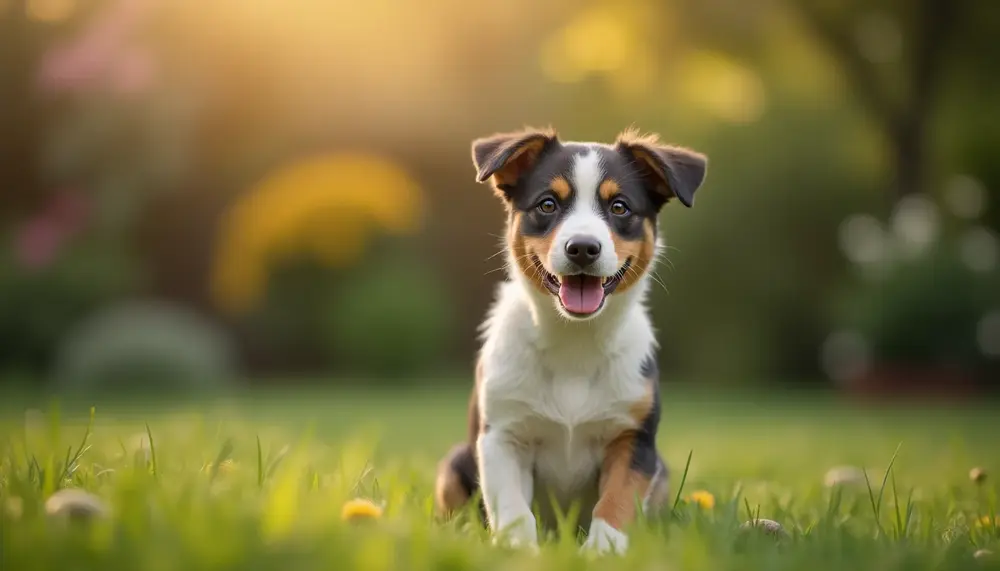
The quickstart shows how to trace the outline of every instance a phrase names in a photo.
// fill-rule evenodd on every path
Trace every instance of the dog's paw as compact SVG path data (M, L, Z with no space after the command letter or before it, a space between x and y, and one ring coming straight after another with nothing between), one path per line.
M581 549L584 552L595 553L601 555L612 553L618 555L622 555L628 550L628 538L626 534L612 526L603 520L598 518L593 520L586 540Z
M514 520L500 528L493 538L494 545L501 545L513 548L524 549L533 553L538 553L539 549L538 544L536 522L534 517L529 513Z

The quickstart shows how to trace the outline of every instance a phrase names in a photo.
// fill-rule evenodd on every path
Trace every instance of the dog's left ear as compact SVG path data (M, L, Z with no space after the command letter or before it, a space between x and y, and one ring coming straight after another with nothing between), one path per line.
M638 162L653 190L666 201L675 196L687 207L693 206L695 193L705 179L707 167L707 157L695 151L681 147L661 144L655 135L640 136L636 131L627 131L618 136L615 147L621 152L628 154Z
M533 167L541 152L548 146L557 142L557 135L552 129L525 129L524 131L498 134L488 137L477 139L472 143L472 158L477 171L476 180L481 183L491 179L494 187L499 195L506 199L511 199L510 195L520 178Z

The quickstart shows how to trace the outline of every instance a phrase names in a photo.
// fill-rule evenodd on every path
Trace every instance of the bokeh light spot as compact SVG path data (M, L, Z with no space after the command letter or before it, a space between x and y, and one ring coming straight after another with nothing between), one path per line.
M965 232L961 239L960 246L960 255L963 262L971 269L978 272L987 272L996 268L1000 257L1000 241L989 229L982 227L976 227Z
M879 221L873 216L866 214L857 214L847 218L840 224L838 233L840 247L845 256L852 262L858 264L872 264L886 261L888 254L885 233Z
M735 123L750 123L756 121L763 115L766 101L766 93L762 80L753 70L719 53L702 51L696 51L686 57L673 81L678 82L682 96L688 105L700 108L723 120Z
M1000 310L994 310L985 315L980 321L977 327L977 341L982 353L990 357L1000 357Z
M891 225L902 254L910 257L918 255L925 251L927 247L933 243L938 236L940 224L940 218L938 210L934 203L924 196L914 195L901 199L894 208L891 220Z
M986 191L980 181L968 175L955 175L948 181L945 192L945 201L949 208L956 216L966 219L975 219L982 215L986 208L988 199Z

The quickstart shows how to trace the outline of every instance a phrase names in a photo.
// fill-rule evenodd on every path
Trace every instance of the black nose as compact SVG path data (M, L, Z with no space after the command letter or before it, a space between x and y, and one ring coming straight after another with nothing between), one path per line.
M601 251L601 244L594 238L586 236L576 236L567 241L565 248L568 259L579 266L584 267L589 266L597 260Z

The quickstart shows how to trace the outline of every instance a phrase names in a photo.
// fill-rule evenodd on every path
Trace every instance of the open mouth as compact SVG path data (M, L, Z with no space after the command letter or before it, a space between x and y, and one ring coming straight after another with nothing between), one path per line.
M631 266L631 258L627 259L623 266L613 275L607 277L584 274L557 276L550 273L546 270L539 259L535 257L534 261L538 269L543 274L543 281L549 291L558 297L563 307L569 314L582 317L594 314L601 309L607 296L613 293Z

